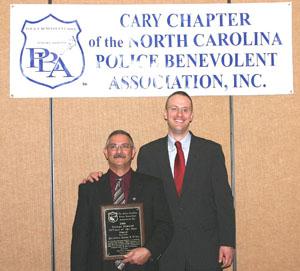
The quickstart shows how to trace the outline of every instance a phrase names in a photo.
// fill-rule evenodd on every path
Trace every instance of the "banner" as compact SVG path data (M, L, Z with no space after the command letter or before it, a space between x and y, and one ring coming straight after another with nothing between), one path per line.
M15 4L11 5L10 41L10 95L17 98L48 97L126 97L149 96L166 96L175 91L182 90L192 95L268 95L293 93L292 36L292 7L290 2L279 3L227 4L190 4L88 5L55 5Z

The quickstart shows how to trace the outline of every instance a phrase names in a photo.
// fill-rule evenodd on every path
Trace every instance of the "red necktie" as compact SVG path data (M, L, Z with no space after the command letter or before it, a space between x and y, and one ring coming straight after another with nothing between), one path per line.
M182 187L185 169L185 162L184 155L181 144L178 140L177 142L176 140L175 145L177 149L177 153L175 158L174 169L174 176L175 184L177 192L177 195L180 196Z

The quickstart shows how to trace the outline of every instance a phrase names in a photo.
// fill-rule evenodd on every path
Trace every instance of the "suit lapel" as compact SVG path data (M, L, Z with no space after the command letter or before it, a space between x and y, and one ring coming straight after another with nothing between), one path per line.
M112 204L113 202L110 183L109 179L109 175L106 173L100 178L102 179L98 182L97 191L97 196L101 204L101 205L105 205Z
M173 177L170 165L170 163L168 151L168 138L167 136L163 139L160 150L160 154L158 158L160 162L158 163L162 166L160 168L161 172L161 176L163 176L163 179L166 180L174 182L173 181Z
M143 187L141 180L139 180L139 174L135 172L133 172L131 181L129 194L128 199L128 203L131 203L140 202L141 200L140 196L142 195L141 190L142 192L142 185Z
M188 157L187 161L186 166L183 184L182 191L182 197L185 192L186 192L188 187L191 187L186 183L191 182L189 181L193 179L193 175L196 168L197 170L197 174L199 174L199 170L201 166L205 164L205 161L201 161L203 156L203 152L205 151L203 147L203 144L201 144L197 141L196 141L195 137L191 132L191 140Z
M176 189L172 172L170 165L170 163L168 151L168 136L167 136L162 139L161 144L160 150L160 154L157 158L159 162L162 179L164 184L164 188L167 195L168 195L168 199L173 200L171 201L176 202L178 199Z

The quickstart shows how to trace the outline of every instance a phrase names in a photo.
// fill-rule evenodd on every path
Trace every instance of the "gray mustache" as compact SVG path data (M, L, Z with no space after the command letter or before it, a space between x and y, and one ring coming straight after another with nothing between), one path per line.
M126 155L119 153L120 154L116 154L112 157L117 158L126 158Z

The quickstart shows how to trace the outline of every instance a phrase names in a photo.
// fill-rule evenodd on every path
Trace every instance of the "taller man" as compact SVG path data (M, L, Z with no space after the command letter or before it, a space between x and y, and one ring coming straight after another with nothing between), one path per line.
M193 105L191 97L186 92L178 91L170 95L166 101L164 117L168 125L168 135L142 146L138 154L137 163L137 171L158 177L164 181L164 189L171 211L175 228L171 243L160 261L160 271L216 271L221 270L221 266L226 267L230 266L233 259L235 243L235 218L232 193L228 181L223 152L220 145L212 141L195 136L189 130L189 126L193 119ZM175 158L177 153L177 148L175 144L178 140L181 144L184 155L185 167L182 187L177 192L174 177Z

